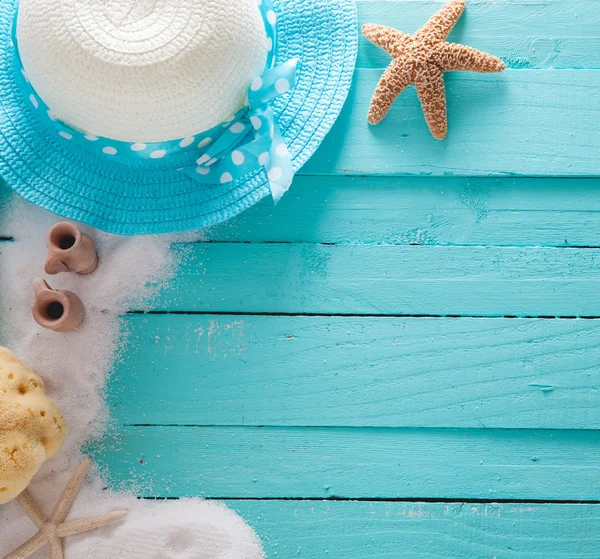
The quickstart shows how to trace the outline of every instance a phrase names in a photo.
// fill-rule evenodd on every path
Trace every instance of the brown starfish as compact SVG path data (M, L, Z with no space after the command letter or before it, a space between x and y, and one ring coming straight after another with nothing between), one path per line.
M444 139L447 134L447 117L446 100L443 73L449 71L500 72L505 69L505 64L498 58L467 46L444 42L465 9L465 0L452 0L434 14L426 24L412 36L383 25L367 24L362 27L363 34L371 42L384 50L394 58L381 79L372 98L368 119L369 123L375 125L380 123L389 111L394 101L409 84L415 85L430 131L436 139Z
M51 559L64 559L62 539L69 536L91 531L116 522L123 518L128 513L124 511L117 511L101 516L87 518L64 522L67 516L83 481L90 463L88 458L77 468L62 494L50 518L47 519L26 489L17 498L22 507L33 522L39 529L38 533L14 551L6 555L4 559L23 559L31 555L44 545L48 545Z

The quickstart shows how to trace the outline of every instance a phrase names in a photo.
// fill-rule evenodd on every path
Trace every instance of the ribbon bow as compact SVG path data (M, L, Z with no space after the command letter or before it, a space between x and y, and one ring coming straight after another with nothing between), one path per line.
M194 166L182 170L203 183L227 183L243 177L259 167L265 167L273 199L276 204L290 187L294 176L294 171L290 154L278 124L276 116L270 105L271 100L295 88L299 59L292 59L254 79L247 94L246 107L236 115L235 119L227 123L225 132L198 158Z

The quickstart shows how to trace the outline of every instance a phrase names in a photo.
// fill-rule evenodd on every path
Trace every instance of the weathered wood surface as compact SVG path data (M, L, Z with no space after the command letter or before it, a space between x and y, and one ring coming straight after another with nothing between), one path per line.
M411 177L315 177L301 176L296 178L293 188L276 207L267 199L234 220L204 232L198 236L213 241L250 242L289 242L355 244L405 244L487 246L600 246L600 179L570 179ZM0 210L9 197L9 190L0 183ZM0 237L12 235L0 214Z
M124 424L343 426L583 429L600 429L600 394L598 377L600 369L600 320L456 319L157 315L129 315L123 324L128 334L128 349L119 361L108 389L108 401L114 421Z
M522 559L598 559L598 532L600 528L600 505L470 504L329 502L255 502L227 501L228 505L241 513L261 534L268 557L278 558L345 559L351 558L424 559L479 559L483 558Z
M456 499L583 500L600 501L600 431L534 430L437 429L261 427L122 426L115 432L109 432L91 451L100 464L108 464L107 479L113 486L133 489L146 496L165 497L197 495L214 498L357 498Z
M510 316L600 316L600 298L596 297L600 289L600 249L567 249L536 247L467 247L391 246L291 244L243 244L219 243L186 245L186 259L175 278L151 306L153 310L170 311L317 314Z
M597 54L600 50L600 11L595 0L578 0L567 2L563 0L468 0L467 8L451 34L450 41L463 43L494 54L502 58L509 68L573 69L578 68L598 69L600 65ZM362 23L376 23L388 25L409 33L416 31L446 0L397 0L393 5L391 0L357 0L359 19ZM362 68L385 68L389 62L389 56L361 37L357 67Z
M600 87L600 72L593 70L507 70L501 74L482 74L452 73L446 78L449 130L447 142L440 142L433 139L425 123L416 93L412 88L403 93L392 108L387 118L377 127L367 125L366 117L371 97L381 74L381 69L357 69L350 98L339 119L319 150L301 171L304 175L422 175L445 176L595 176L600 174L598 154L600 131L596 124L600 119L600 103L595 102L595 93Z
M389 58L362 38L354 86L343 114L320 150L302 172L308 174L419 174L471 176L478 175L597 175L600 169L597 155L600 133L594 124L600 116L600 106L592 101L594 89L600 85L597 51L600 47L599 10L593 0L582 0L566 3L559 0L500 2L486 0L469 2L465 14L449 38L503 57L509 69L500 75L450 74L446 79L450 126L449 141L441 144L432 139L423 120L414 90L410 89L400 97L388 118L377 128L368 127L365 117L372 92ZM397 2L364 0L358 2L360 23L384 23L411 33L420 27L443 2L410 0Z
M271 200L266 200L233 221L207 231L204 237L211 240L249 242L299 242L353 244L388 244L538 246L600 246L600 179L468 178L378 177L307 177L297 177L292 191L274 208Z

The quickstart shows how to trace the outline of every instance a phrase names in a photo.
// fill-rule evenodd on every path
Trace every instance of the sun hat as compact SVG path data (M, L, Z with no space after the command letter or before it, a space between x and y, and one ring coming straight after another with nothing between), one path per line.
M0 11L0 176L22 197L57 214L112 233L127 235L162 233L201 228L228 220L270 194L276 202L287 191L295 174L317 148L336 119L347 96L355 66L358 37L354 0L22 0L1 0Z

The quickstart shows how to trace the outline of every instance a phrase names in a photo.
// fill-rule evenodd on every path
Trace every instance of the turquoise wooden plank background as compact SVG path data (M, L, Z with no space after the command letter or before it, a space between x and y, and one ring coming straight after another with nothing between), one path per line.
M308 426L516 428L549 429L598 429L600 425L600 393L595 372L600 361L600 324L595 320L385 318L359 317L313 317L154 315L129 315L124 326L129 333L129 349L117 365L107 394L114 420L127 425L146 424L150 416L161 424ZM168 396L161 390L168 374Z
M595 558L600 556L600 302L600 103L600 7L597 0L472 0L450 39L501 55L509 68L503 75L485 76L458 73L448 77L450 135L442 144L429 137L414 91L405 92L381 127L369 128L364 120L370 94L388 59L362 39L353 90L339 122L276 209L268 199L233 221L205 232L203 241L174 247L189 254L171 285L152 302L150 313L134 309L122 319L128 342L106 390L113 420L104 440L89 447L113 485L135 489L145 497L201 496L225 500L256 528L270 557L345 558L383 557L406 558ZM360 0L360 22L386 23L410 32L417 28L443 3L437 0ZM13 234L0 219L0 239L8 242ZM0 187L0 209L8 200L8 192Z
M365 502L227 502L255 525L261 534L269 557L409 557L423 559L479 559L483 557L514 558L597 558L597 537L594 532L599 522L599 507L594 505L468 504L429 504Z

